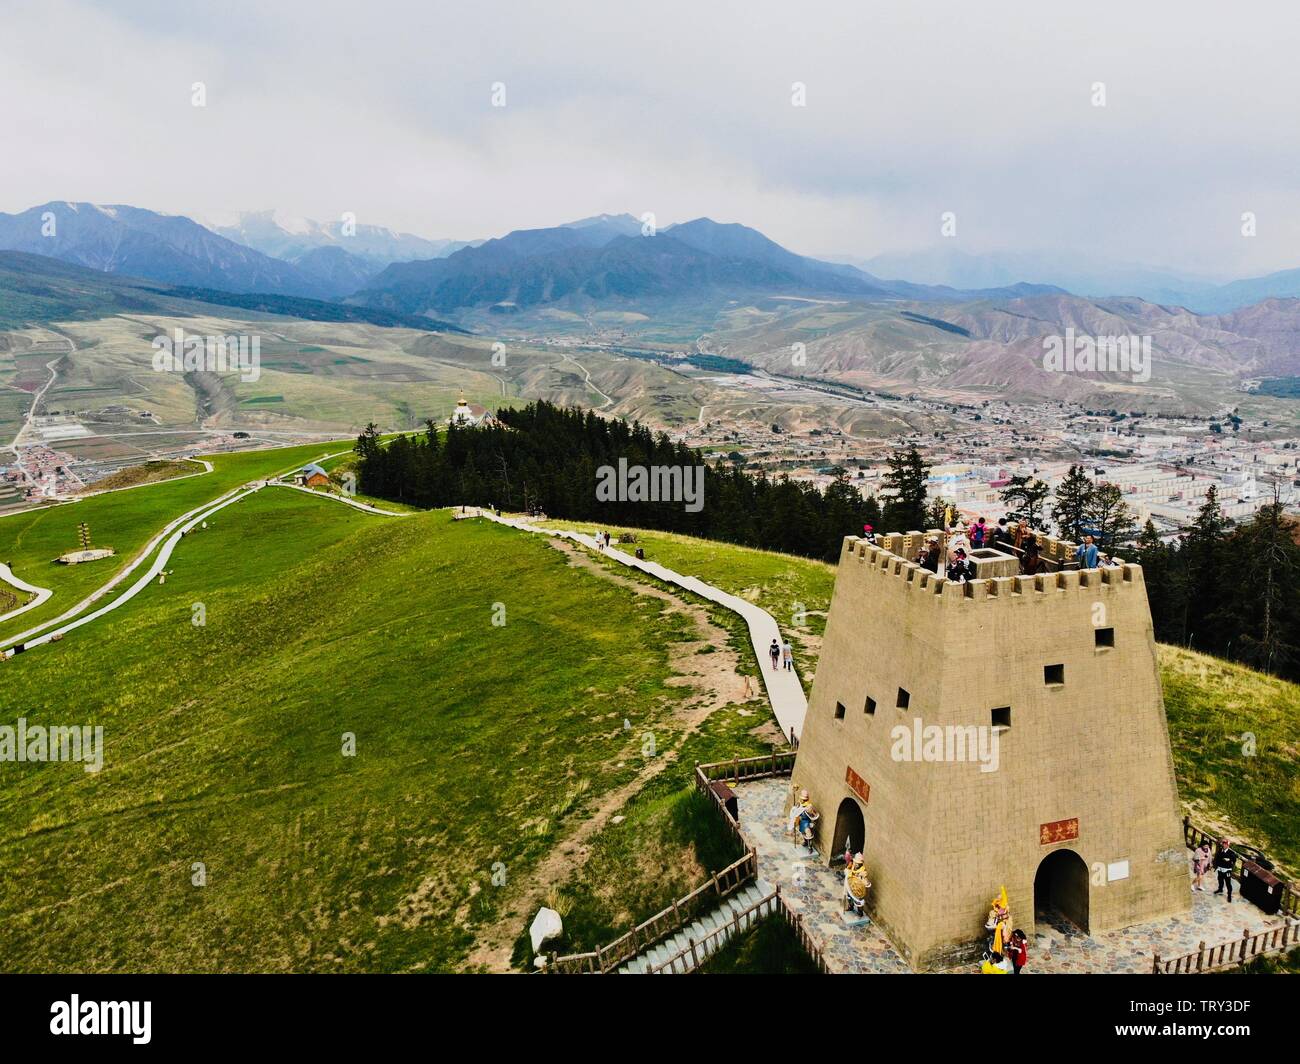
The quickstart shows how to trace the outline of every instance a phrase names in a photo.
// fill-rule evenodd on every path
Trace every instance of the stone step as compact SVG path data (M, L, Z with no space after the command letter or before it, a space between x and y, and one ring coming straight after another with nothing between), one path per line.
M702 961L722 947L732 936L737 929L736 918L773 892L771 886L762 880L755 880L711 910L703 914L687 927L622 965L618 970L619 974L642 974L652 967L657 968L676 957L675 972L691 969L690 944L694 940L697 958ZM749 913L739 923L739 930L748 930L755 921L755 914Z

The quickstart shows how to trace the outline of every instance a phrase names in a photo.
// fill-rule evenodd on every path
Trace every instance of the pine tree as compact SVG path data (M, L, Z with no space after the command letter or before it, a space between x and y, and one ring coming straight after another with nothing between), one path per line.
M882 519L887 531L905 532L924 529L926 521L926 480L930 469L913 445L908 451L895 451L888 460L888 469L883 478L890 493L884 503Z
M1050 492L1050 487L1043 481L1032 476L1020 475L1011 477L1007 485L1000 492L1001 499L1007 507L1007 516L1015 521L1026 523L1031 527L1037 529L1043 529L1042 514L1043 506Z
M1103 482L1095 486L1089 497L1085 517L1098 545L1103 550L1114 551L1132 540L1135 530L1135 521L1119 487L1113 484Z
M1088 521L1088 516L1094 493L1094 486L1081 465L1072 465L1055 492L1055 500L1051 513L1061 537L1077 543L1082 541Z
M1186 586L1183 627L1189 644L1211 652L1221 652L1231 637L1226 638L1218 621L1222 612L1226 582L1225 534L1231 522L1222 515L1215 486L1208 487L1206 498L1185 540L1182 551Z
M1300 659L1296 644L1300 639L1300 548L1293 539L1294 529L1275 493L1274 501L1259 510L1252 521L1235 532L1230 539L1230 557L1236 575L1231 583L1229 615L1235 623L1231 655L1266 672L1294 676L1294 667Z

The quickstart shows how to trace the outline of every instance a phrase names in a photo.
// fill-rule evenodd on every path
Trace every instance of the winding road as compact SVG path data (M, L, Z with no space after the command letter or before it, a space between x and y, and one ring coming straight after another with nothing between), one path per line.
M27 583L13 573L8 564L0 563L0 582L8 584L24 592L31 593L36 596L33 600L0 616L0 622L6 621L41 605L53 594L52 590Z
M409 516L404 513L383 510L345 497L318 492L281 480L286 472L266 480L254 481L229 491L175 518L149 540L130 562L104 584L60 615L16 635L0 639L0 657L8 658L17 653L48 642L101 617L127 603L137 595L162 571L176 546L185 534L217 512L268 486L284 487L305 492L319 498L332 500L369 513L393 517ZM1 622L33 609L47 601L53 592L27 583L14 576L7 566L0 566L0 577L22 590L37 594L39 598L0 617ZM146 571L125 591L89 614L84 612L102 599L147 563ZM349 452L342 451L322 456L319 463ZM160 481L146 487L170 482Z

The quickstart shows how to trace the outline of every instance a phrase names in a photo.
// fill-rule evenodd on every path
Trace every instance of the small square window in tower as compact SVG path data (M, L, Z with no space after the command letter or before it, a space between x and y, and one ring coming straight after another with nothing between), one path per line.
M864 711L866 715L875 715L877 704L875 699L869 696L867 696L865 702Z
M1114 627L1111 627L1095 629L1095 645L1097 649L1108 648L1113 648L1115 644L1114 639Z
M902 687L898 688L897 704L897 708L901 709L905 709L909 708L910 700L910 693Z
M843 703L837 702L835 709L835 719L840 720L844 719L846 714L846 708Z
M1010 707L1000 707L992 709L991 714L991 724L994 729L1009 729L1011 726L1011 711Z
M1051 686L1059 686L1064 684L1064 664L1044 665L1044 684Z

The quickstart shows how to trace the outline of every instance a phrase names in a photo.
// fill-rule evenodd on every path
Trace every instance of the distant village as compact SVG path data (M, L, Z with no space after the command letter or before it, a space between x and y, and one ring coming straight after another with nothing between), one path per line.
M1286 507L1300 511L1300 437L1267 438L1268 425L1252 426L1226 411L1220 419L1129 416L1120 413L1062 409L1059 404L1017 404L996 402L970 407L915 398L881 403L940 413L962 424L958 431L905 434L882 440L861 440L834 428L785 432L779 425L746 430L711 421L684 434L685 442L744 464L747 468L826 485L842 469L864 495L883 495L887 457L896 449L915 445L930 467L927 497L944 499L966 520L1002 514L1001 492L1014 476L1035 476L1055 491L1072 465L1081 465L1092 479L1118 485L1139 527L1149 519L1162 536L1171 537L1190 524L1213 486L1224 515L1239 522L1278 496Z

